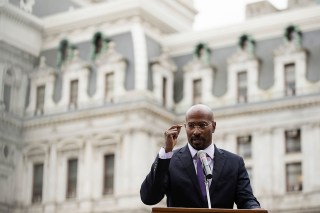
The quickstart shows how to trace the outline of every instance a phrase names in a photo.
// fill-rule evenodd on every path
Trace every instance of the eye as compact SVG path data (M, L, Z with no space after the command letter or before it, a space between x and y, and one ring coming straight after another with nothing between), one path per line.
M208 125L209 124L203 123L199 123L199 127L202 129L205 129Z
M195 124L193 123L188 123L188 128L192 129L195 128Z

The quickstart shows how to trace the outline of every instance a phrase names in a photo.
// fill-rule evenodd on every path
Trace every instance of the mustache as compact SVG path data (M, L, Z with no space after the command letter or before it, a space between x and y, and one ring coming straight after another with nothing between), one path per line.
M205 139L203 137L199 136L193 136L192 135L191 140L199 140L204 141Z

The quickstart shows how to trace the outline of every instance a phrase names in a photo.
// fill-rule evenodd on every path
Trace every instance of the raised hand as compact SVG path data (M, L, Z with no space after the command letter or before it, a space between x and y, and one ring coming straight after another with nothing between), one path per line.
M165 134L165 146L164 148L166 153L169 152L171 152L177 143L177 139L181 129L182 125L174 125L169 128L169 129L165 131L164 136Z

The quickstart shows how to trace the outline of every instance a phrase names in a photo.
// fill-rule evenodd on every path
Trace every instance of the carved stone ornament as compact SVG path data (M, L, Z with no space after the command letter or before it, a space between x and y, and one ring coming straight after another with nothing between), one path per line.
M109 43L107 51L99 55L96 59L96 63L97 65L101 65L109 63L115 63L124 60L124 58L121 54L117 52L115 48L116 44L115 43L111 41Z
M51 67L46 64L46 58L45 56L41 56L40 58L40 62L38 66L35 70L35 72L32 72L28 75L32 78L42 78L49 75L54 75L56 72L56 70L55 70Z
M61 69L62 72L67 72L69 70L77 70L88 69L90 67L89 63L88 63L80 58L79 52L77 48L75 48L74 50L73 48L72 54L71 52L72 56L71 59L62 64Z
M154 58L151 62L152 65L157 64L166 69L174 72L177 70L177 67L173 60L169 57L168 52L169 51L165 49L161 52L163 53L158 57Z
M250 36L245 34L239 37L238 46L238 50L228 59L228 63L237 63L246 61L250 60L254 60L258 58L256 57L255 52L255 42L253 38Z
M274 55L286 55L291 54L297 52L305 51L305 49L300 45L298 45L294 42L285 42L284 44L280 46L276 49L274 51Z
M303 47L302 46L302 32L296 26L290 25L285 29L284 38L284 44L274 50L274 55L279 55L292 54L290 53L305 51Z
M35 3L35 0L20 0L20 8L29 13L32 13L32 10Z

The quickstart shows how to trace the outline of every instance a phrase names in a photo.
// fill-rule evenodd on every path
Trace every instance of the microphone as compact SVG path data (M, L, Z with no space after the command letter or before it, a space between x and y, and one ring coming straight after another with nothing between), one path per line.
M211 179L212 177L212 172L209 166L209 164L207 160L206 152L202 150L199 150L197 153L197 155L200 159L202 163L202 165L205 175L206 179Z

